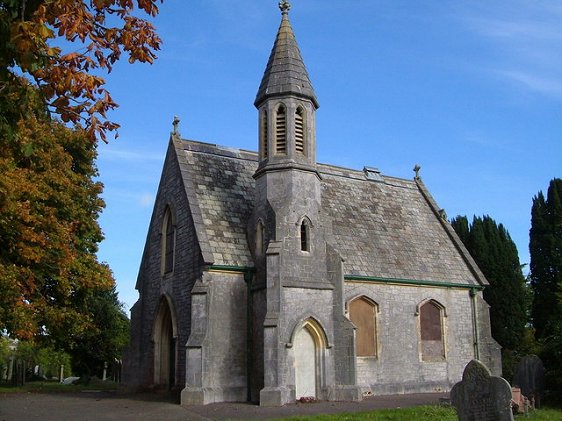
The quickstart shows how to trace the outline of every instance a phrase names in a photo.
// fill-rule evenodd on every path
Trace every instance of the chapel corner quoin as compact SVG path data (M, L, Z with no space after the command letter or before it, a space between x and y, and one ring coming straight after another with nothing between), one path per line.
M481 295L487 282L417 175L412 181L389 176L367 167L361 171L317 163L315 117L319 105L290 24L287 2L281 2L282 19L254 104L258 112L257 153L182 139L176 129L171 135L136 285L140 297L131 310L132 323L131 340L125 356L124 384L127 389L159 388L180 390L182 405L230 401L249 401L271 406L282 405L304 397L326 400L361 400L363 395L447 391L461 379L465 365L475 357L486 364L496 376L501 370L500 350L490 333L489 307Z

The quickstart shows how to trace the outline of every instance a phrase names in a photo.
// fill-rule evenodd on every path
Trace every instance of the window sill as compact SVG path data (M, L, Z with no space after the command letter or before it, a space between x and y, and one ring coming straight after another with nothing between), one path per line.
M447 362L446 358L444 357L425 357L427 358L422 358L421 362L426 363L443 363Z

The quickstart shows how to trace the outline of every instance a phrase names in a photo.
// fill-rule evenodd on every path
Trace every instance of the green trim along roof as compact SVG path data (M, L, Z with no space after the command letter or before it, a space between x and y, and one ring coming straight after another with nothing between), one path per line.
M345 281L352 281L367 282L382 283L397 284L401 285L426 286L456 288L479 289L484 289L484 286L480 285L455 283L438 281L424 280L402 279L391 278L387 278L363 276L345 275L344 277Z
M352 282L355 281L364 282L383 283L403 285L456 288L476 289L480 290L484 289L484 286L480 285L445 282L426 280L402 279L349 275L344 275L344 280ZM227 265L210 265L206 267L206 271L214 271L240 273L246 274L255 273L255 267L247 267Z

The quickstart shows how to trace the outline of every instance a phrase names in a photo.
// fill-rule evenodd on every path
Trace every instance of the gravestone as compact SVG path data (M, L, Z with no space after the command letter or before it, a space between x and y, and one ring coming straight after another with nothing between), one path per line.
M545 371L543 363L537 355L527 355L518 364L513 380L513 384L521 389L522 394L531 401L531 405L537 408L540 408L540 402L544 389L544 381Z
M457 412L458 417L460 421L513 421L513 415L511 409L511 387L507 381L500 377L491 376L490 370L482 363L477 360L472 360L466 367L463 373L462 381L456 384L451 391L451 401Z
M518 414L527 413L530 405L529 400L521 393L521 389L517 387L512 387L512 410L514 414Z
M22 359L18 359L13 362L13 366L12 381L11 380L12 385L16 387L20 387L24 385L25 383L25 374L26 370L25 367L25 363Z

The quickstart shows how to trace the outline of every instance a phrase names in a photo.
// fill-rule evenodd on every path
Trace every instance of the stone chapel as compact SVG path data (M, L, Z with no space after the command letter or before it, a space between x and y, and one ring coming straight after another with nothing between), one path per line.
M282 0L280 26L254 103L259 117L258 153L180 138L177 129L171 134L136 285L140 297L131 310L132 325L131 340L125 359L124 384L129 389L162 387L180 390L182 405L230 401L251 401L266 405L282 405L306 396L326 400L359 400L366 394L416 393L448 390L461 379L465 365L474 358L481 360L498 376L501 370L499 347L490 334L489 306L481 296L487 282L417 174L411 181L383 174L375 168L349 169L316 162L315 114L319 105L289 21L289 2Z

